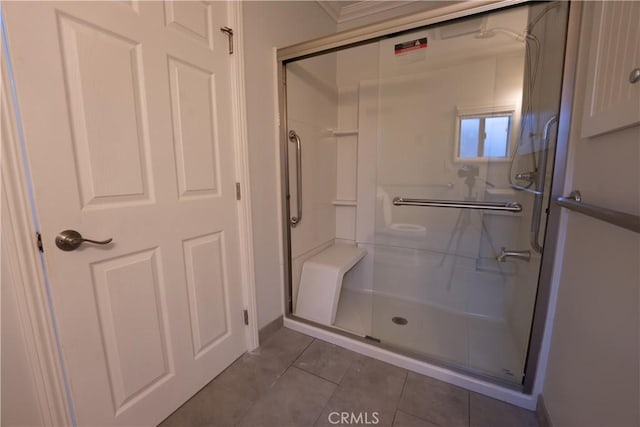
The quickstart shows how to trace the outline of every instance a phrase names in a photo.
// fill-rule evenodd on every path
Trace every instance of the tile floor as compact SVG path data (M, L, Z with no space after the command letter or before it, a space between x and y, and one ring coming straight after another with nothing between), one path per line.
M534 413L358 354L282 327L254 352L246 353L164 421L162 427L185 426L264 426L270 427L352 425L451 427L538 427ZM342 413L351 418L339 421Z

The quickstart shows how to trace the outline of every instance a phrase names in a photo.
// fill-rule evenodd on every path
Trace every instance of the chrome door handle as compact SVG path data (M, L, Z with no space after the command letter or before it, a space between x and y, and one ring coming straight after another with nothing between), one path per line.
M57 235L55 239L56 246L60 249L64 251L72 251L80 247L83 242L87 242L96 244L100 245L104 245L108 244L112 242L111 238L101 241L92 240L83 238L81 234L74 230L64 230Z

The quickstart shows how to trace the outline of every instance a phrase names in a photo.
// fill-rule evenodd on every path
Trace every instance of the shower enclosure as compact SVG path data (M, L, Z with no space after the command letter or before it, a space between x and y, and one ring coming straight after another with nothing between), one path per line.
M308 54L303 45L281 50L282 145L288 316L345 333L393 351L505 385L522 386L525 377L545 239L550 191L554 173L569 4L562 2L524 4L388 34L342 46L328 38L323 49L321 40ZM333 283L335 308L328 321L319 321L296 309L301 287L318 286L323 293L330 283L310 285L301 280L319 254L336 245L352 245L367 251L363 259L336 269L345 276Z

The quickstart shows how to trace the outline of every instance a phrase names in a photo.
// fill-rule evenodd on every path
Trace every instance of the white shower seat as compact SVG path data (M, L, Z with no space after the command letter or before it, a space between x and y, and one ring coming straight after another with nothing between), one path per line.
M295 312L296 315L320 323L330 325L334 324L341 289L345 273L348 271L366 255L366 250L353 245L341 244L335 244L306 260L303 264Z

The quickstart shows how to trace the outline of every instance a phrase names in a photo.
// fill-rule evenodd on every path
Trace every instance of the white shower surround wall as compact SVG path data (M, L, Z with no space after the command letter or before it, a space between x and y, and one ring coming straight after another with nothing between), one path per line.
M439 296L416 281L417 276L439 275L437 269L433 269L433 258L441 259L449 266L455 259L460 274L466 269L459 267L480 256L482 227L480 221L482 213L470 212L471 223L458 246L455 238L446 251L459 211L453 210L389 206L394 196L463 199L467 190L463 180L455 175L461 165L442 161L452 158L455 110L463 98L465 103L473 102L473 90L477 92L475 103L479 105L490 103L502 105L516 105L521 101L513 94L522 91L522 53L508 53L496 60L481 60L418 76L399 77L380 83L376 80L359 81L358 97L351 96L346 100L358 104L349 106L341 99L339 122L352 125L355 112L359 126L357 163L350 166L357 171L357 213L350 225L341 224L342 217L336 216L336 226L340 229L352 229L357 243L366 247L370 254L349 285L352 289L369 290L385 293L394 293L403 298L421 300L471 314L505 319L508 290L496 286L495 280L481 280L484 273L477 273L472 287L467 283L456 287L449 285ZM389 114L389 105L379 106L381 85L387 85L387 91L395 85L415 102L416 97L409 92L410 87L427 99L438 99L437 103L429 102L419 105L407 98L411 106L417 107L412 118L443 116L442 125L422 137L401 130L395 132L395 151L380 152L382 128L380 114ZM497 216L496 226L491 231L495 246L515 246L511 232L520 225L521 215ZM483 177L498 186L507 187L505 163L487 168L480 164ZM369 73L373 67L354 52L349 58L340 57L338 64L339 74L345 58L346 68L353 76L355 64L366 64ZM459 80L458 97L451 93L446 101L441 94L433 93L434 86L444 86ZM393 223L421 225L426 231L407 232L390 229ZM474 81L463 80L467 67L474 70ZM465 307L466 302L477 303L485 300L485 307ZM485 186L480 185L476 192L482 199ZM406 253L417 262L407 265ZM371 56L372 52L359 48L363 56ZM435 286L441 285L435 277L431 282ZM380 190L386 193L384 200L379 197ZM384 264L390 265L388 275L384 270ZM498 282L513 281L503 276ZM494 254L490 251L482 255L488 258ZM380 155L385 155L384 163L380 161ZM380 162L386 170L379 170ZM458 254L444 256L445 252ZM339 143L338 156L342 154ZM444 276L440 282L449 280Z
M335 189L337 177L337 160L335 139L328 130L337 127L338 94L335 82L336 70L336 59L334 55L324 55L291 64L287 67L287 76L288 130L295 130L301 139L302 155L302 220L291 231L292 280L294 284L292 298L296 302L302 264L305 260L321 251L335 240L335 209L332 203L335 197ZM296 149L294 144L288 143L289 173L291 184L291 206L295 207L297 202L296 187ZM291 216L297 215L292 207Z
M408 232L405 246L415 249L413 257L431 257L419 250L446 251L457 216L444 209L386 207L392 217L383 219L378 192L382 190L388 194L385 204L395 195L458 199L466 197L464 181L455 175L461 164L433 159L452 159L455 110L461 106L520 105L523 68L523 46L505 39L494 51L500 56L491 59L481 58L468 62L468 55L454 54L436 44L426 50L431 65L427 71L422 59L395 58L391 40L305 60L288 65L288 102L289 128L296 129L303 139L303 222L292 230L292 297L295 306L302 262L336 241L351 242L366 247L369 252L347 285L352 289L371 290L446 307L452 310L505 320L513 291L513 278L504 275L497 281L476 279L474 285L447 286L447 290L421 288L410 268L393 268L395 281L377 280L384 276L384 258L395 257L387 247L384 256L376 258L376 244L390 243L387 235L395 234L388 227L390 222L416 224L426 227L424 243L412 242ZM381 84L388 93L394 90L410 95L423 90L425 98L439 100L418 105L408 120L418 120L422 117L442 117L441 121L425 135L395 133L397 141L410 141L406 147L379 153L382 127L379 107ZM520 216L497 217L491 233L494 240L492 249L481 238L480 213L472 212L472 223L459 244L453 241L449 251L468 258L491 257L499 246L516 247L511 230L520 228ZM501 187L508 187L506 163L487 166L480 164L481 178ZM489 198L481 180L475 192L480 198ZM456 93L443 93L441 88L455 82ZM377 170L380 155L394 157L383 162L383 170ZM395 78L379 81L380 73L391 73ZM402 239L403 232L396 232L390 246ZM295 176L295 163L290 161L290 177ZM439 152L434 152L434 141L442 141ZM517 129L520 117L516 112L513 129ZM294 158L293 144L289 145L290 160ZM295 205L295 192L292 187L291 207ZM337 129L345 133L336 137L331 131ZM432 37L432 32L412 35ZM394 171L400 171L400 176L394 179ZM376 263L377 279L374 275L374 259ZM385 105L383 114L391 115ZM478 44L486 41L470 39ZM530 317L525 309L522 316ZM442 285L432 281L436 288Z

